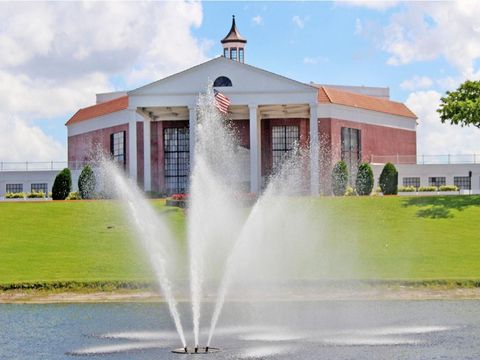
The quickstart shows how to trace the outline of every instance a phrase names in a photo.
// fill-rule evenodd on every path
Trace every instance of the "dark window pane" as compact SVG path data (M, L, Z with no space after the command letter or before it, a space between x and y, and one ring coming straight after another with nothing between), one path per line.
M274 172L278 170L282 163L287 153L294 149L295 145L299 140L299 126L272 126L272 166Z
M418 189L420 186L420 178L418 177L404 177L403 180L403 186L413 186Z
M189 131L188 127L183 127L181 128L170 128L164 129L164 172L166 189L169 194L176 193L182 193L187 191L190 164L189 163L190 158L189 149Z

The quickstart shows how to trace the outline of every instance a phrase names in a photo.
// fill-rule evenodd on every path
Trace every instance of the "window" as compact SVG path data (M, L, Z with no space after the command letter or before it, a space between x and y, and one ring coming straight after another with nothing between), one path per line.
M228 48L224 48L224 57L228 58L228 54L229 50Z
M31 192L42 192L46 194L47 194L48 190L48 186L47 183L34 183L32 184L31 185Z
M468 176L461 176L459 177L454 177L454 185L458 187L461 190L470 190L471 188L471 178Z
M213 86L216 87L230 87L232 86L232 82L229 78L224 76L220 76L214 81Z
M187 191L189 171L189 127L183 127L181 128L168 128L164 129L164 158L165 182L166 190L169 194L176 193L183 193Z
M429 186L437 186L437 187L446 185L446 177L429 177Z
M358 166L361 160L361 145L360 130L351 128L341 128L341 159L346 163L349 174L350 184L352 187L357 175Z
M18 193L23 192L23 184L6 184L6 193Z
M239 50L239 61L243 63L244 63L244 50L245 49L241 48Z
M235 48L231 48L230 51L231 59L233 60L237 60L237 49Z
M272 166L273 172L277 171L281 165L286 154L291 151L299 140L299 126L272 126Z
M418 189L420 186L420 178L418 177L404 177L403 180L403 186L413 186Z
M114 161L124 166L125 166L126 162L125 145L125 141L126 133L124 130L123 132L119 132L111 134L110 137L110 147L111 155Z

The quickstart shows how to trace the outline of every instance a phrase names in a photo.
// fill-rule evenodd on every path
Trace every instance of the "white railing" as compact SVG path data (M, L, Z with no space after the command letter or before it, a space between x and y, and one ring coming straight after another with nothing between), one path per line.
M396 164L480 164L480 154L446 154L444 155L371 155L370 162L374 164L384 164L388 162Z

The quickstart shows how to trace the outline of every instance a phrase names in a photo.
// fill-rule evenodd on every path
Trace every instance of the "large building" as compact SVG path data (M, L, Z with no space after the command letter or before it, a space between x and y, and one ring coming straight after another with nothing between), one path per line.
M404 104L390 100L388 88L325 85L299 82L247 64L246 41L240 34L233 19L231 30L222 41L223 56L219 57L133 90L97 95L96 104L79 110L66 123L68 130L68 162L71 169L78 169L93 158L99 150L106 152L125 167L127 173L147 191L170 193L187 191L189 170L195 160L191 144L195 142L196 106L198 94L205 91L209 78L213 81L214 88L231 99L227 117L238 131L240 143L246 155L246 183L251 192L260 192L267 177L274 171L278 163L297 141L303 146L309 146L311 153L309 175L312 194L320 192L322 173L341 158L346 161L352 173L360 162L370 162L373 156L399 156L416 160L416 116Z

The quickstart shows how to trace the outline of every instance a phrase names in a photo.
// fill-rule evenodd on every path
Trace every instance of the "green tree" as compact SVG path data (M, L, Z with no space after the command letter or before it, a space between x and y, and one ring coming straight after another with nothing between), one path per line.
M72 183L72 179L70 170L68 168L64 168L56 177L52 189L52 200L65 200L71 191Z
M471 125L480 128L480 81L473 81L467 80L454 92L447 91L445 96L441 98L441 102L437 111L440 115L440 119L442 123L450 122L450 124L461 125L462 127Z
M348 180L348 171L346 163L343 161L338 161L335 165L332 171L331 177L332 183L332 191L335 196L344 196L347 188Z
M395 167L392 163L387 163L384 167L380 175L379 181L379 185L384 195L396 195L398 190L398 173Z
M78 182L78 187L80 195L82 199L91 199L95 197L96 180L95 175L92 169L88 164L83 169L79 177Z
M372 191L374 184L374 177L372 169L368 163L362 163L358 169L356 181L356 190L358 195L370 195Z

